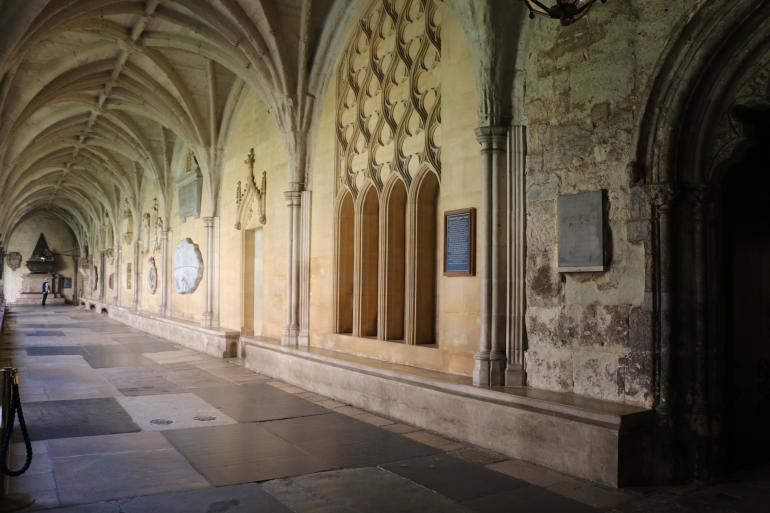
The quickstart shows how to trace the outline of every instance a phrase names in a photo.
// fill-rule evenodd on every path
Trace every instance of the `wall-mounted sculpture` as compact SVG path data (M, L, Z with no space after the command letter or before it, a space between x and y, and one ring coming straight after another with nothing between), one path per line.
M202 173L191 151L187 155L187 161L185 170L176 181L177 188L180 222L184 223L188 217L198 218L200 214L201 197L202 187Z
M177 244L175 252L173 270L173 275L176 292L180 294L189 294L194 292L197 288L203 276L203 262L201 253L198 247L190 238L186 238Z
M130 245L133 240L133 216L129 207L128 203L126 202L123 209L123 220L122 224L123 228L123 241L126 245Z
M150 245L151 229L151 213L146 213L142 215L141 238L141 245L142 253L148 253Z
M147 284L148 288L152 294L156 293L158 281L157 270L154 257L150 257L148 261L147 272Z
M33 273L49 273L54 271L56 266L54 253L49 248L46 240L44 234L41 233L31 256L26 264L29 270Z
M115 254L113 248L108 248L105 252L105 256L107 260L110 265L114 265L115 258Z
M22 255L18 252L14 251L7 254L6 257L6 261L10 269L14 271L19 268L22 262Z
M236 199L237 211L235 228L240 230L242 226L248 226L254 214L254 207L256 206L259 216L258 220L260 224L266 224L266 171L262 172L260 183L258 187L254 173L255 153L252 147L247 158L244 162L249 168L249 172L245 188L242 188L242 182L238 181L236 189Z

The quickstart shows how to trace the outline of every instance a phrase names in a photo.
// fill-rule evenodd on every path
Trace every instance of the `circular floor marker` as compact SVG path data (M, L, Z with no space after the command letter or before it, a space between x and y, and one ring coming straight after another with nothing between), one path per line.
M173 423L174 421L173 420L165 419L154 419L150 420L151 425L152 424L159 425L168 425Z
M216 417L212 416L204 415L194 416L194 420L203 422L207 422L216 420Z

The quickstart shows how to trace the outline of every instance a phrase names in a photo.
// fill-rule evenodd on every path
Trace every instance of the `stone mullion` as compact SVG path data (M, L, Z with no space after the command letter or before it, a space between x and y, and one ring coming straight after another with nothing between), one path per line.
M406 344L416 345L417 309L417 288L418 284L417 269L417 254L418 212L419 208L416 187L411 187L407 194L405 246L406 250L405 273L406 277L405 294L405 315L404 338Z
M132 273L133 288L132 301L132 310L137 311L139 310L139 286L138 282L139 278L139 263L141 251L139 239L134 244L134 253Z
M362 305L363 277L363 229L363 206L362 202L357 202L354 206L354 261L353 284L353 336L361 336Z
M99 284L99 294L98 298L100 302L104 302L105 298L105 285L106 281L105 276L105 264L106 260L104 251L100 251L99 264L99 274L98 278Z
M380 205L378 226L379 225L378 235L379 239L378 272L378 326L377 331L379 340L388 340L389 337L387 320L388 316L388 308L387 297L389 292L388 287L388 274L389 270L388 261L390 253L389 251L388 224L389 205L388 196L384 194L382 196L386 201Z
M120 277L121 255L121 245L117 243L114 249L115 275L113 294L113 301L112 301L114 305L119 305L120 291Z

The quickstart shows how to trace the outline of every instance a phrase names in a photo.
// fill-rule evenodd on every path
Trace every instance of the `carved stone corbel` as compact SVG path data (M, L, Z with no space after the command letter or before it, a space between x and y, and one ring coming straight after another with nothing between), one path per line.
M237 213L235 227L239 231L243 225L248 223L253 215L255 200L259 216L259 224L266 224L266 171L262 172L261 179L258 186L254 173L255 154L253 148L251 148L247 158L244 162L249 168L249 173L245 188L242 187L241 181L238 181L236 189L236 199Z

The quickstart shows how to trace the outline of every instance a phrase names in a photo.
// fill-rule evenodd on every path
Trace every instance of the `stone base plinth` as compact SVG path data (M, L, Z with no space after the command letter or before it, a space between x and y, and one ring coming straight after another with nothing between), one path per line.
M29 273L22 276L22 285L21 294L41 294L43 282L47 279L52 291L54 287L54 276L50 274Z

